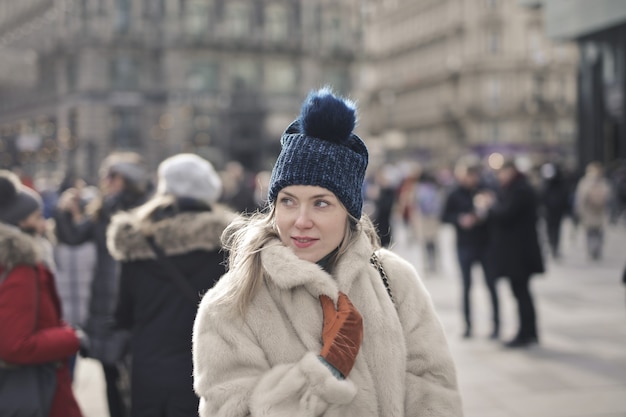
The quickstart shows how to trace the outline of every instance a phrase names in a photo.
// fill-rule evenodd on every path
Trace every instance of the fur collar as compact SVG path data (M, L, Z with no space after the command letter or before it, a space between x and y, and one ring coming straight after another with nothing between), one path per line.
M22 232L19 228L2 223L0 223L0 264L4 270L9 271L18 265L23 264L30 266L35 266L42 261L42 257L41 250L38 245L36 240L31 236Z
M371 268L369 260L374 251L368 237L362 232L357 240L337 264L331 276L318 265L298 258L293 251L278 241L265 247L262 252L262 263L272 282L281 289L287 290L302 285L315 297L324 294L336 300L339 291L348 293L353 283L363 272L364 268Z
M204 250L211 251L218 250L221 246L220 237L224 229L234 219L235 214L216 206L213 211L197 212L184 212L169 218L148 224L147 228L140 230L139 222L134 212L122 212L114 216L107 231L107 246L112 256L119 261L127 261L151 259L156 259L156 256L145 240L144 233L154 236L156 244L163 249L167 255L179 255L195 250Z

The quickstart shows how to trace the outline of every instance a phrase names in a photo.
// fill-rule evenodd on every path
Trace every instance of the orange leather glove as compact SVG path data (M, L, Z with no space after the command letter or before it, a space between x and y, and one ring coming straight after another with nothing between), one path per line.
M333 302L326 294L319 297L322 306L324 319L323 323L322 338L323 344L321 355L324 359L339 371L346 378L353 367L362 342L363 332L362 317L346 295L340 291L336 310Z

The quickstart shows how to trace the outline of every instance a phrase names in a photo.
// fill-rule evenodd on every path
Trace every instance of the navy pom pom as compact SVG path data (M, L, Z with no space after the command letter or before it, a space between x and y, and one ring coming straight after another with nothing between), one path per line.
M352 101L335 96L329 88L323 88L317 91L312 91L302 105L300 117L300 126L301 132L307 136L323 140L334 142L344 142L349 139L355 126L356 120L356 107Z

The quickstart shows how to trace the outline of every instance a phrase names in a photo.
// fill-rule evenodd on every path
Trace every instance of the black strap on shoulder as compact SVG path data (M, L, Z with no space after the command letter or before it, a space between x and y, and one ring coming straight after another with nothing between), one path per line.
M183 294L188 299L197 307L200 300L199 295L193 288L187 280L171 261L160 247L155 243L153 236L148 236L146 240L153 251L156 255L158 260L172 278Z
M370 263L376 268L380 275L384 285L390 298L395 306L395 300L393 296L391 288L388 277L383 267L382 263L376 254L377 253L373 253L370 259Z

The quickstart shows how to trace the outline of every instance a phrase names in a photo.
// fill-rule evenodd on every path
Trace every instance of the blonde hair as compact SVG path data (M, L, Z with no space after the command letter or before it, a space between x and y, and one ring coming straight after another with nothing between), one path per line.
M275 208L271 205L268 212L258 212L248 216L240 216L227 227L221 236L223 248L228 251L228 267L229 275L228 286L222 289L215 297L214 302L218 304L233 306L235 311L241 318L245 317L247 309L267 275L261 260L261 252L271 242L275 241L275 245L282 245L275 222ZM344 237L337 250L329 260L326 269L331 271L339 260L348 250L357 239L361 231L366 234L375 249L380 248L380 243L374 227L369 218L365 215L359 220L348 214Z
M142 205L134 209L133 212L137 219L140 230L144 236L150 236L152 228L151 226L155 212L176 205L176 199L173 195L157 193L152 198Z

